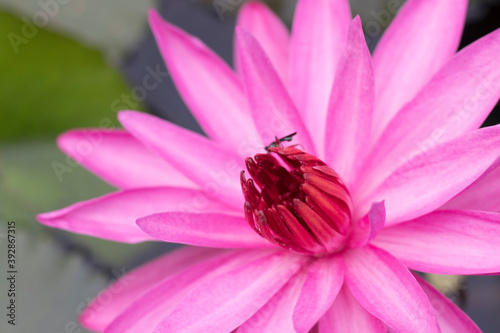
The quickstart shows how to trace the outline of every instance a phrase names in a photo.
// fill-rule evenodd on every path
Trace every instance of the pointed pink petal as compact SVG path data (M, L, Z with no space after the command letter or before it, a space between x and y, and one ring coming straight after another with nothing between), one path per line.
M345 46L349 24L351 20L350 8L347 0L305 0L298 2L293 23L291 42L291 67L290 88L292 97L310 133L314 133L315 144L321 159L323 154L323 142L328 105L338 63Z
M500 155L500 125L477 130L433 148L413 158L399 168L377 189L372 194L364 203L364 207L360 211L364 210L373 201L385 200L387 213L386 226L413 219L428 213L438 208L472 183L484 173L497 159Z
M473 211L436 211L409 222L403 223L383 230L373 241L373 243L394 255L408 267L420 271L441 274L483 274L500 272L500 213Z
M133 302L155 286L159 282L195 264L197 264L223 254L225 251L221 250L192 247L183 247L158 258L124 275L116 276L117 280L96 296L80 315L79 320L85 328L95 331L102 331L122 312L128 308Z
M249 32L260 44L285 85L288 83L288 78L289 64L288 60L289 46L289 34L287 28L277 15L264 4L257 1L248 1L242 7L239 13L236 25ZM235 63L240 73L237 51L239 48L235 48Z
M257 234L248 224L242 214L238 215L229 215L221 213L173 212L167 212L143 217L137 220L137 224L144 232L157 239L168 242L219 248L243 248L266 247L275 247L275 245Z
M244 158L240 158L221 144L212 141L198 134L179 127L157 117L143 113L131 111L121 111L118 117L123 126L133 135L146 145L158 153L169 163L199 185L208 197L221 199L241 210L243 203L243 198L239 181L239 172L244 169Z
M237 327L247 320L270 300L289 280L294 275L298 272L307 259L305 256L296 255L287 251L279 251L279 252L245 264L234 270L204 283L182 300L177 308L157 326L155 332L229 332Z
M150 10L150 25L160 50L178 90L183 99L194 115L207 135L212 138L236 149L250 137L256 137L257 133L249 112L242 85L228 65L198 39L189 35L183 31L163 20L156 11Z
M365 185L371 188L380 180L380 175L394 170L403 163L417 155L445 142L458 137L479 127L494 107L500 97L500 40L500 28L462 50L434 76L413 101L405 106L391 122L370 155L366 169L365 178L371 180Z
M299 143L310 153L314 153L314 147L310 137L294 104L272 65L270 61L259 44L257 40L241 28L237 28L237 43L239 59L242 75L254 120L263 141L268 144L275 140L275 136L280 137L297 132L294 142Z
M465 209L489 211L500 211L500 168L498 166L477 182L470 186L444 205L442 209Z
M427 298L410 272L395 258L385 251L372 246L348 250L344 254L346 269L345 277L347 285L358 302L370 313L398 332L439 332L433 310Z
M362 307L354 297L345 283L342 287L333 304L324 316L319 320L319 331L326 333L358 332L385 333L386 329L384 325L380 320L373 316Z
M122 130L100 129L71 130L58 137L58 146L68 155L91 171L118 188L128 188L167 185L195 188L197 186L176 169L167 163L126 132Z
M375 238L382 229L384 228L386 216L386 212L384 202L374 202L371 207L369 212L353 226L347 245L347 247L358 247L363 246L368 243L371 239Z
M467 7L468 0L409 0L400 10L397 16L392 22L377 45L373 58L373 62L376 79L376 95L377 101L374 119L374 138L378 137L389 122L407 102L411 101L423 87L442 66L446 64L456 51L461 38ZM391 17L388 11L386 17L380 16L389 23Z
M414 274L416 279L427 296L435 311L439 326L441 330L441 333L480 333L481 331L473 321L458 307L418 275Z
M297 332L294 328L292 317L295 305L303 287L306 275L300 273L291 278L289 282L285 285L258 311L254 315L238 328L237 333L255 333L268 332L293 333Z
M374 99L374 87L370 53L366 44L359 16L357 16L350 25L345 55L341 58L337 72L330 101L326 125L325 154L327 158L325 162L341 175L343 180L349 187L358 176L366 155L370 140Z
M178 188L139 188L135 189L124 190L86 201L80 202L59 210L38 215L37 218L43 225L110 240L128 243L134 243L155 239L142 231L135 223L135 219L155 213L175 210L194 211L232 211L226 205L210 199L198 190Z
M254 261L262 258L267 255L273 255L274 252L257 250L258 251L224 251L219 255L207 260L198 263L165 278L154 285L117 317L113 321L106 329L104 333L141 332L152 332L159 323L172 312L189 293L203 285L205 282L217 280L219 276L246 266L248 262Z
M304 284L293 313L293 320L294 326L297 332L308 332L319 320L331 306L337 295L342 285L344 278L344 264L341 256L333 256L323 259L318 259L308 268L306 280Z

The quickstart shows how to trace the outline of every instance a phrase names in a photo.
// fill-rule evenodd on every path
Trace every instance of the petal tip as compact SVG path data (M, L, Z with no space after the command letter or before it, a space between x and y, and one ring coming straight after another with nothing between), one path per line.
M183 30L177 26L171 23L162 17L157 11L153 9L149 13L148 20L150 28L155 38L157 45L161 52L164 58L165 56L164 52L165 52L171 48L166 48L165 40L166 42L167 38L169 44L176 42L183 44L190 40L197 40L199 39L188 34Z
M40 223L44 225L50 226L51 225L49 221L51 220L51 215L50 211L49 213L45 213L37 214L36 216L36 220Z
M262 2L254 0L250 0L246 2L245 2L240 11L242 11L246 9L256 10L267 7L262 3Z
M135 220L136 225L143 231L146 232L147 226L149 225L149 221L148 217L140 217Z
M44 213L39 213L41 214L36 215L36 218L41 224L52 227L56 225L58 220L66 213L66 209L59 209L61 210L57 210Z
M162 22L164 21L162 17L158 12L156 9L152 8L148 10L148 17L150 25L151 25Z
M78 137L79 137L80 130L74 129L67 131L59 135L56 140L56 143L60 150L69 155L70 155L71 148L74 147Z
M260 18L264 18L271 12L272 14L272 10L264 3L260 1L252 0L248 0L250 1L245 2L243 6L241 8L239 12L239 21L240 19L241 21L242 17L248 18L252 18L256 19Z
M36 217L37 221L41 224L47 227L61 229L61 230L65 230L72 231L69 226L69 223L64 216L64 212L60 214L58 210L53 212L38 214Z
M142 112L132 111L128 110L118 111L117 117L121 124L126 128L126 124L128 124L131 120L141 116Z
M99 332L104 330L104 327L94 320L91 319L95 316L93 314L95 310L92 308L92 304L91 304L85 308L78 316L78 322L85 328L91 331Z
M356 15L353 19L351 23L351 24L355 24L361 26L362 24L362 23L361 19L359 15Z

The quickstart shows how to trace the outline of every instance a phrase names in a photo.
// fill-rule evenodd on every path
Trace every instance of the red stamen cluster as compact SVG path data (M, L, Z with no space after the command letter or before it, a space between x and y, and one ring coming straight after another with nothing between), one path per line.
M246 158L246 164L248 171L253 179L245 179L244 171L241 172L241 185L246 202L244 206L246 219L252 228L261 236L278 245L295 251L315 254L336 252L342 249L351 224L351 203L348 191L336 172L316 157L298 149L294 146L284 147L272 147L268 149L271 154L258 154L253 158ZM279 162L273 155L277 155L283 163Z

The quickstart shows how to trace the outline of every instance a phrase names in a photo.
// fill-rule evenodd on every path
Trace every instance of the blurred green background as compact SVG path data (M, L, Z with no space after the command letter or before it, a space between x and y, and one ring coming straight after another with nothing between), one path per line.
M170 20L201 38L227 60L231 61L231 37L237 8L231 7L223 13L217 12L214 1L176 0L155 1L111 0L106 1L66 0L26 1L0 0L0 244L2 252L6 221L15 220L17 225L20 270L18 326L14 330L1 319L0 332L86 332L75 323L80 305L87 302L119 272L130 269L145 260L169 249L167 245L146 243L135 245L120 244L68 233L44 227L36 222L34 215L114 191L112 187L69 160L56 148L55 137L68 129L80 127L100 127L104 121L119 127L113 102L130 93L132 87L138 83L146 66L155 67L160 61L146 23L148 8L156 7ZM139 104L136 109L157 114L194 130L200 130L176 94L171 82L166 82ZM475 28L467 32L464 45L498 27L500 21L498 1L472 1L467 24ZM386 7L385 0L351 0L353 12L361 15L363 21L373 19L372 14ZM274 0L268 2L289 24L293 15L294 1ZM478 285L495 284L497 294L484 292L477 302L488 296L500 303L498 280L484 278ZM59 165L70 165L69 171L58 177L54 169ZM488 332L486 310L477 312L475 320L486 317L482 327ZM0 284L1 291L6 283L2 277ZM475 302L476 293L468 301ZM1 256L0 267L6 260ZM0 304L5 302L1 293ZM452 292L458 295L456 287Z

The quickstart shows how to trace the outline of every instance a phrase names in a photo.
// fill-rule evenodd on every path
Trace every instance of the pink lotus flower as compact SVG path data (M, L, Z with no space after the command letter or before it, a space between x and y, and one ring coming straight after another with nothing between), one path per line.
M177 88L210 139L146 114L129 111L120 112L119 118L126 130L75 130L60 136L58 143L65 152L121 190L114 193L37 217L45 225L121 242L160 240L189 245L136 269L101 293L80 316L83 324L92 330L110 332L260 332L411 332L474 332L480 330L463 312L410 270L442 274L488 274L500 272L500 126L478 129L500 97L500 29L455 54L464 21L467 0L409 0L387 30L372 57L367 49L359 18L352 20L347 0L299 1L291 36L274 14L259 2L246 3L239 16L236 43L237 69L236 73L195 38L164 21L153 11L149 21ZM275 140L297 131L292 143ZM274 142L269 154L262 148Z

